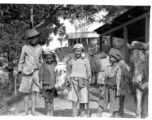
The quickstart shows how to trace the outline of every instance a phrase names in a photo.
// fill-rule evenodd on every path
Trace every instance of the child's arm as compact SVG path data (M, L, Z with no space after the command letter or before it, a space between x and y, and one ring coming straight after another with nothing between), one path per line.
M43 63L40 67L39 71L39 75L40 85L40 89L44 88L43 87L44 74L44 68Z
M86 63L87 73L87 77L89 81L90 84L91 80L90 82L91 79L91 69L90 64L88 59L86 59Z
M123 75L129 78L131 78L132 75L130 71L130 67L124 62L126 61L121 60L119 63L119 65L121 69Z
M23 64L25 60L25 52L26 46L23 46L22 49L19 61L18 66L18 72L20 73L22 69Z
M43 62L43 58L42 53L43 53L43 49L41 49L41 52L39 58L39 69L40 67Z

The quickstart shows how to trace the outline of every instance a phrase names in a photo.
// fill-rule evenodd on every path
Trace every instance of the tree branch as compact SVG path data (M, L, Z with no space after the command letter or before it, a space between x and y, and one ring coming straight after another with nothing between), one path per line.
M58 11L63 9L61 9L62 7L60 6L56 8L56 10L54 10L54 11L52 9L50 10L50 14L48 14L48 16L40 22L40 23L35 26L35 28L37 28L44 24L45 22L50 17L50 15L52 15L52 14L54 15L57 14L57 11ZM52 11L53 11L53 12Z

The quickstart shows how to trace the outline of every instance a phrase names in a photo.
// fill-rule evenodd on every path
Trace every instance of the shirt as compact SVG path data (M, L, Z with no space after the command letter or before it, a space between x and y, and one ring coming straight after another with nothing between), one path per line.
M43 61L42 56L42 47L39 45L35 46L35 47L28 45L24 45L22 48L22 49L19 61L18 67L18 71L23 71L21 72L25 74L29 74L34 73L32 72L36 69L39 69L40 66Z
M80 59L73 58L72 60L71 58L70 64L71 68L71 72L70 77L79 77L87 79L91 77L91 70L89 60L85 58L78 58Z
M55 71L55 67L56 65L54 63L50 64L50 65L46 63L42 63L42 64L39 71L39 77L40 81L43 81L43 84L47 84L48 85L52 88L54 87L56 80L55 73L54 69Z
M106 84L106 83L109 77L110 78L111 78L115 76L116 74L116 82L117 90L120 89L120 84L122 75L121 68L120 68L118 63L113 71L112 70L112 66L111 65L107 66L105 71L104 74L103 78L102 79L102 84Z

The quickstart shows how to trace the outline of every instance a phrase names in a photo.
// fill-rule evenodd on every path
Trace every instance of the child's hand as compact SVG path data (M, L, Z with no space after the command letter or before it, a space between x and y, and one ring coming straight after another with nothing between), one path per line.
M120 93L121 89L119 89L121 88L117 89L117 96L120 96Z
M40 90L44 89L43 88L43 86L41 82L40 84Z

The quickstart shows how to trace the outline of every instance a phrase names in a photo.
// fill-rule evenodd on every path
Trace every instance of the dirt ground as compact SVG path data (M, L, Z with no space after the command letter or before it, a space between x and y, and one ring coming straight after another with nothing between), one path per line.
M71 102L67 100L65 96L61 94L59 94L59 97L54 99L54 116L57 117L72 117L72 104ZM127 118L135 118L135 104L132 95L128 92L126 94L126 95L124 111L125 113L124 117ZM98 96L98 88L94 86L91 86L90 89L90 95L89 93L90 101L90 106L92 114L92 117L96 117L97 108ZM36 105L36 110L37 116L44 116L46 115L46 111L44 107L44 99L39 93L38 99ZM21 101L21 102L14 105L10 110L15 116L22 116L23 114L24 108L23 101ZM106 110L103 115L103 117L110 117L111 114ZM31 103L29 103L29 108L31 105ZM29 110L29 115L31 115L30 112ZM128 91L129 91L130 90L126 90ZM146 107L147 109L147 106Z

